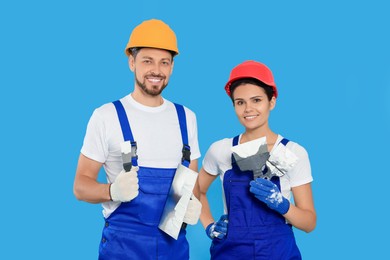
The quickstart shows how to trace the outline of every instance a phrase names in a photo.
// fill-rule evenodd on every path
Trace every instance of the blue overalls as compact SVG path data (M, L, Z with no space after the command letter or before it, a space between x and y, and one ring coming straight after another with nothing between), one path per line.
M125 259L146 260L150 259L167 260L182 260L189 259L189 247L185 229L181 229L180 233L177 240L173 239L158 228L160 220L176 169L165 169L140 166L138 171L139 187L139 194L136 198L129 202L123 203L105 220L102 237L99 248L99 260L121 260ZM178 115L183 143L183 153L182 164L188 167L190 160L190 148L188 144L188 139L185 112L183 106L175 104ZM130 141L132 146L137 144L134 141L128 119L125 111L120 101L115 101L114 104L117 111L123 134L125 141ZM132 165L137 166L137 157L132 157Z
M240 171L232 155L232 169L225 172L223 184L228 214L228 227L227 236L221 240L214 238L210 249L211 259L218 260L241 259L274 260L301 259L301 255L297 246L295 240L291 225L287 224L284 217L271 209L264 203L255 198L249 191L250 187L249 182L254 179L252 171ZM278 177L273 177L272 180L280 189L280 181ZM233 146L238 145L238 135L233 140ZM289 140L283 139L281 143L286 145Z

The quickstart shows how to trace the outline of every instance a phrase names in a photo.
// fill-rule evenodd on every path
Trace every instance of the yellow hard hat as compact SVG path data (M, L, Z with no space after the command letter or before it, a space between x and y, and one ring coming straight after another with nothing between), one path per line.
M130 48L137 47L146 47L162 49L175 52L176 56L179 52L178 50L176 36L173 30L166 24L162 20L152 19L143 22L134 28L130 36L129 40L125 49L125 53L128 57L131 53Z

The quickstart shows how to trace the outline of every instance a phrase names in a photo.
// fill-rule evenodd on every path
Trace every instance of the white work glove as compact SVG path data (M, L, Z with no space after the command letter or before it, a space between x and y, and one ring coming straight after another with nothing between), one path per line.
M137 197L139 193L138 177L137 170L138 172L138 167L133 166L130 172L125 172L123 169L117 177L115 181L110 186L110 194L112 201L123 202L128 202Z
M192 193L191 198L187 207L187 210L184 217L183 222L191 225L195 225L198 222L201 212L202 205L198 199L197 199Z

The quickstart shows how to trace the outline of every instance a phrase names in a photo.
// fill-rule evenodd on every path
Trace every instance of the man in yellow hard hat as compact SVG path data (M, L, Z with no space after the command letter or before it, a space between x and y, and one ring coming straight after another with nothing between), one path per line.
M80 155L74 183L74 194L78 199L92 203L102 203L105 223L99 249L99 259L181 259L189 259L189 246L185 236L185 224L197 224L202 206L196 197L199 193L198 185L194 180L190 185L190 192L180 198L181 207L175 207L173 217L167 217L167 201L172 200L173 183L179 176L189 176L195 173L196 179L200 154L197 136L196 115L188 108L170 101L162 97L163 90L167 86L174 67L174 57L179 53L175 34L171 28L161 20L152 19L143 22L133 29L125 50L130 69L134 74L134 90L126 96L116 101L102 105L94 111L89 121ZM109 183L100 183L97 179L99 171L103 165ZM176 223L169 228L167 221Z

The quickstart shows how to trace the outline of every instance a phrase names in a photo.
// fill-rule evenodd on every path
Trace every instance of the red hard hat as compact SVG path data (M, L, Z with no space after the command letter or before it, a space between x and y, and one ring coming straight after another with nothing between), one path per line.
M246 78L253 78L258 80L273 88L275 98L277 98L278 94L276 86L271 70L265 65L259 62L248 60L236 66L231 72L229 80L225 86L225 90L228 95L231 96L230 89L230 85L235 81L239 79Z

